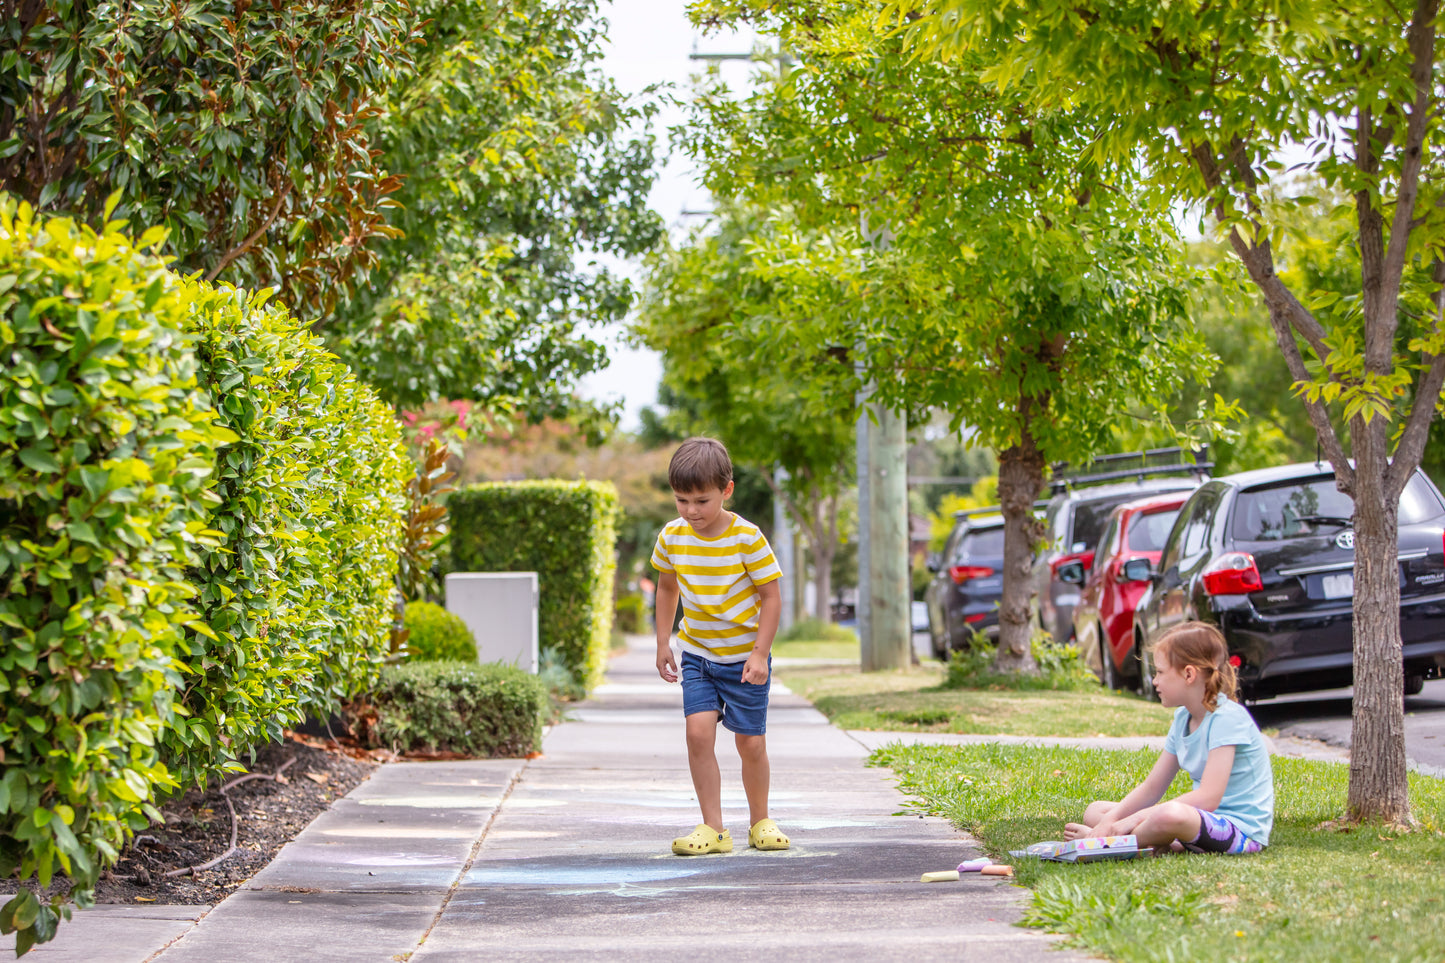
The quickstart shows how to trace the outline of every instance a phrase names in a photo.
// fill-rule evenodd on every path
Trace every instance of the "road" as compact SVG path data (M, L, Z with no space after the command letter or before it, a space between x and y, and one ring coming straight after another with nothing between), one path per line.
M1350 746L1352 689L1348 688L1280 697L1263 701L1250 708L1260 728L1278 727L1281 734L1320 740L1338 746ZM1419 695L1405 698L1406 749L1408 758L1424 771L1445 777L1445 679L1427 682Z

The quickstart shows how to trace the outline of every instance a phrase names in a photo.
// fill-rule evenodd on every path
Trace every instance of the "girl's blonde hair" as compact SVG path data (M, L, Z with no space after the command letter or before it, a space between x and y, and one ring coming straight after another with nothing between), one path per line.
M1169 629L1152 645L1152 651L1178 671L1191 664L1198 669L1204 681L1205 691L1204 706L1211 711L1217 708L1217 697L1221 692L1231 700L1236 699L1237 679L1235 668L1230 664L1227 645L1221 631L1214 625L1199 621L1189 621Z

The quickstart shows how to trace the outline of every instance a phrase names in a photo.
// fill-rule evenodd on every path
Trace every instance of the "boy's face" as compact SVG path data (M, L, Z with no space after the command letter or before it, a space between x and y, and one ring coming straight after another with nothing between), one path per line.
M692 492L682 492L674 490L675 503L680 516L700 535L714 536L720 533L714 529L723 528L725 500L732 494L735 485L730 480L724 489L710 488Z

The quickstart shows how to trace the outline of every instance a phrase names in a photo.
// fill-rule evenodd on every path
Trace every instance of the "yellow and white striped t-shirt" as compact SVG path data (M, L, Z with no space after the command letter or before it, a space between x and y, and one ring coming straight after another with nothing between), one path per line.
M688 522L680 517L667 525L659 535L650 563L660 572L675 572L680 589L683 619L678 633L682 649L718 663L732 663L746 660L756 640L761 601L756 587L778 579L782 573L767 541L757 526L732 512L732 522L722 534L712 538L699 537Z

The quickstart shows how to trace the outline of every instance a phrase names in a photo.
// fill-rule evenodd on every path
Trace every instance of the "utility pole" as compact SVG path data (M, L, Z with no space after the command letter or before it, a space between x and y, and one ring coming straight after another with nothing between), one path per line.
M866 385L859 395L859 413L857 425L857 463L859 514L859 559L858 622L861 645L861 668L865 671L906 668L912 663L910 578L908 569L909 531L907 512L906 418L870 400L871 387ZM876 252L887 252L894 236L887 224L871 229L866 210L860 214L861 234Z
M775 485L774 489L773 548L781 572L785 574L780 588L782 605L778 629L780 633L792 626L796 619L797 603L804 585L795 579L796 567L795 559L796 543L782 492L788 476L787 470L779 466L774 473Z

